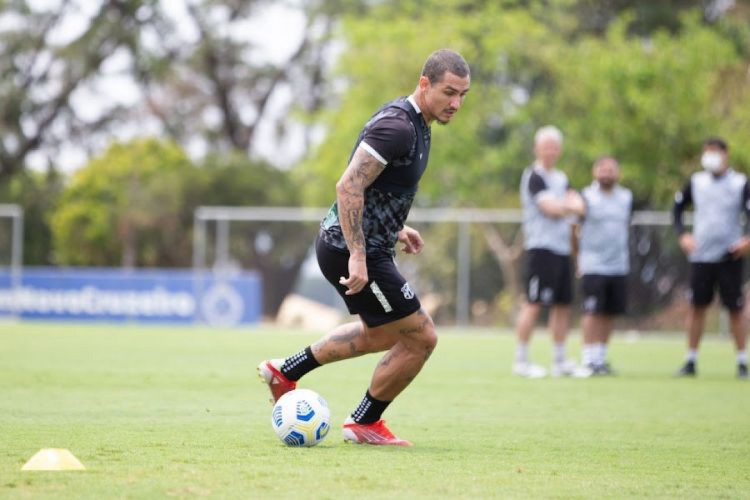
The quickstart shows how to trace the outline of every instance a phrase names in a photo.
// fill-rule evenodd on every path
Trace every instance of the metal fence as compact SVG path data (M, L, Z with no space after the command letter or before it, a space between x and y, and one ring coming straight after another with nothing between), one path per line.
M437 297L437 321L462 325L512 321L522 289L523 263L520 228L522 215L520 210L496 209L412 209L408 223L421 231L427 243L422 255L398 257L399 266L422 296ZM277 261L310 258L314 236L328 208L203 206L194 211L194 268L273 267L258 262L272 253ZM678 246L671 228L671 216L667 211L635 211L631 226L631 285L629 323L636 328L680 330L681 307L686 304L682 293L687 282L688 265ZM304 274L305 265L298 265L295 275ZM282 256L296 250L295 257Z

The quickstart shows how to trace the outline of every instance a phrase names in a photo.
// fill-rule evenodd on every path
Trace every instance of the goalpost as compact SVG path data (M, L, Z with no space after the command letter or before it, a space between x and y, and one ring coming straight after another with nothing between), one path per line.
M5 262L6 252L2 250L3 258L0 262L0 270L3 274L7 271L7 277L3 276L3 282L0 287L9 289L9 296L13 297L14 293L21 285L23 265L23 231L24 217L23 210L19 205L13 204L0 204L0 219L5 219L10 221L10 229L8 232L8 238L1 238L10 242L9 254ZM17 312L14 299L12 300L9 309L11 317L17 317Z

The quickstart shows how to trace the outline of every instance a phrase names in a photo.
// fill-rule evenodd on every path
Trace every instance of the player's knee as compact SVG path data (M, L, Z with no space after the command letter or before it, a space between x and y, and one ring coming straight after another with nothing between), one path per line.
M421 338L421 342L423 347L427 350L431 351L436 347L438 340L436 329L431 317L425 313L425 319L423 325L423 330Z

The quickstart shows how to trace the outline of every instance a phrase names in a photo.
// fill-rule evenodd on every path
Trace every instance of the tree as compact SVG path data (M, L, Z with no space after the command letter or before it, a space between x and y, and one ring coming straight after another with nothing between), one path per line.
M116 144L75 173L62 195L59 206L51 220L56 262L63 265L134 266L189 266L191 241L180 215L185 209L184 201L187 182L192 178L194 167L182 150L176 145L152 140L138 140L127 144Z
M120 0L115 2L103 1L95 6L81 32L71 37L66 23L78 15L78 5L68 0L64 0L55 8L44 10L31 6L37 3L24 0L3 1L0 15L4 27L0 44L0 71L4 76L0 86L0 182L7 182L8 178L24 170L30 155L35 154L38 162L55 168L61 150L75 142L85 147L96 143L96 139L109 132L108 126L123 111L119 105L101 104L101 112L94 115L74 105L73 100L84 98L102 74L104 64L117 57L119 49L132 43L144 18L143 7L153 2L146 0Z
M263 281L263 313L274 317L283 300L294 286L301 267L317 232L317 224L278 224L267 222L243 222L233 221L229 233L229 252L231 261L223 264L209 245L208 263L235 265L243 269L251 269L259 272ZM245 206L298 206L300 198L300 189L286 173L264 162L252 162L244 155L237 153L208 156L196 170L196 179L188 189L186 207L190 207L190 222L194 210L198 205Z
M53 257L51 247L52 237L48 222L63 189L63 178L56 170L48 170L45 174L27 170L19 172L5 182L0 184L0 200L5 203L11 203L19 205L23 210L24 214L23 253L23 265L51 265ZM2 248L9 249L9 243ZM8 263L7 258L1 262Z
M131 47L132 74L143 95L143 113L154 121L161 132L185 147L198 145L208 154L240 151L255 160L263 158L279 167L287 167L305 153L310 139L310 126L298 112L314 112L325 104L329 83L323 78L330 56L333 27L340 13L336 8L340 2L321 0L301 3L264 0L230 2L214 0L182 2L187 15L178 22L167 12L164 0L153 7L154 16L148 27L148 33L158 38L159 43L140 43ZM295 29L288 29L288 38L294 45L287 55L268 50L268 41L254 36L253 23L273 9L281 10ZM359 2L342 2L346 9L355 9Z
M706 22L706 11L688 11L688 15L665 17L641 25L633 14L605 22L602 30L586 28L575 14L585 2L550 2L526 5L522 2L466 2L456 0L444 2L380 2L363 16L347 19L343 26L348 45L340 60L339 75L349 82L338 106L317 115L327 130L326 138L296 173L304 182L306 201L318 204L331 203L334 184L345 167L349 152L365 119L385 101L412 91L423 59L435 48L447 45L459 50L472 66L472 89L460 113L449 127L434 127L430 166L421 183L416 206L519 207L518 188L522 169L532 161L532 138L537 127L554 122L567 136L561 164L579 189L590 181L590 165L604 153L616 155L623 165L625 182L634 188L639 208L666 208L685 175L696 167L697 151L704 136L715 133L725 135L736 147L732 153L738 167L746 166L747 146L740 138L750 133L748 92L742 84L748 61L740 58L746 40L745 31L732 25L723 30ZM484 233L504 269L517 257L510 239L489 226Z

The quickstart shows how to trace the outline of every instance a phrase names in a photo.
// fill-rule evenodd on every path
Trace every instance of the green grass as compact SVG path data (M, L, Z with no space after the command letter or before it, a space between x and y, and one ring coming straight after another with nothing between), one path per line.
M177 497L248 498L537 498L648 497L689 498L748 498L750 494L750 384L734 379L734 350L728 341L709 339L702 350L697 380L677 380L669 376L683 358L682 338L654 338L631 343L616 337L610 354L621 375L615 378L522 380L509 375L514 343L509 334L443 332L439 346L424 371L384 415L395 432L417 444L411 449L349 446L340 439L340 424L365 391L377 356L369 356L324 367L308 375L301 386L313 388L326 397L332 410L332 432L323 444L311 449L285 448L271 431L267 389L256 381L255 366L262 358L288 355L318 338L318 334L303 334L271 329L233 330L30 324L0 324L0 498L152 498ZM21 472L20 467L41 447L68 448L87 466L84 472ZM537 361L549 359L549 339L539 334L532 347Z

